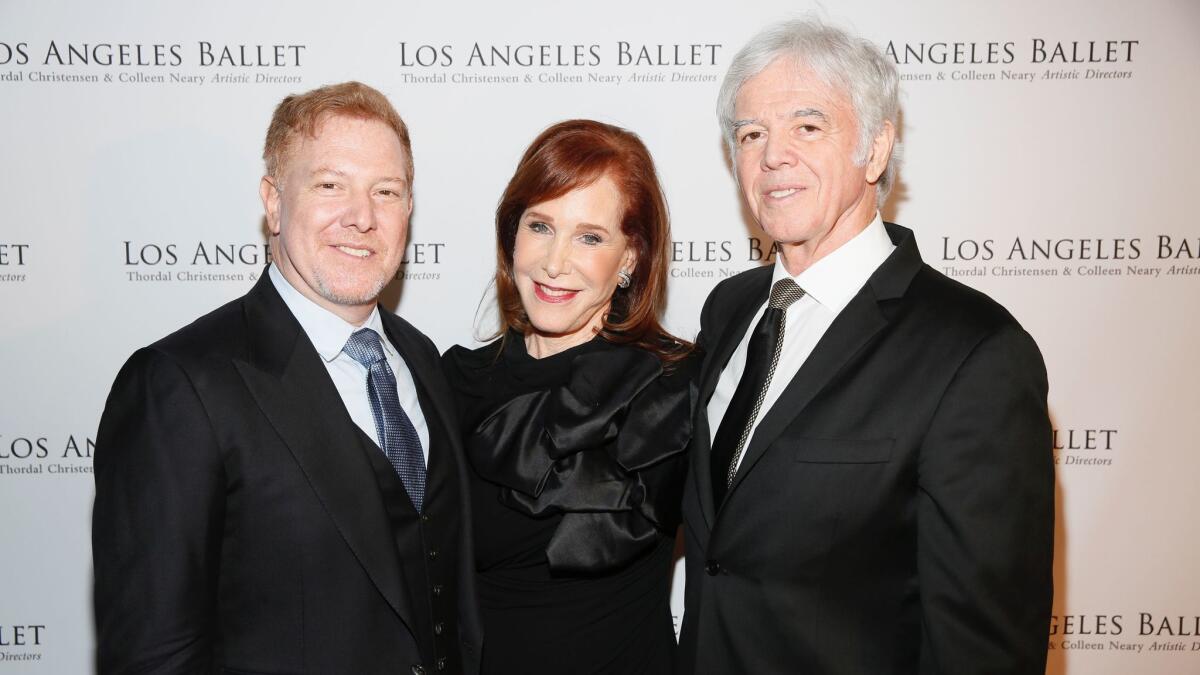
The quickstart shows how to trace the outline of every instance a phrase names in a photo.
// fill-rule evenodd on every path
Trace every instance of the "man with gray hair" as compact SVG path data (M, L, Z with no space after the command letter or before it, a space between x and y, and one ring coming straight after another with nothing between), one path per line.
M1035 342L1006 310L979 292L948 279L922 262L911 230L881 221L879 210L895 177L899 74L877 46L819 22L798 19L767 28L736 55L722 86L718 109L739 184L758 225L777 242L777 260L719 283L704 304L699 342L706 351L684 508L687 555L686 607L680 645L682 673L952 674L1044 672L1052 585L1054 485L1045 367Z

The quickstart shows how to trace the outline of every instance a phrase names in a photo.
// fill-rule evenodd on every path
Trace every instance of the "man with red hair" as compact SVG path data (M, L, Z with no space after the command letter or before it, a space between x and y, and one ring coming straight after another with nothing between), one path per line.
M472 545L462 451L434 344L411 325L377 305L379 295L401 265L412 205L412 159L407 127L382 93L352 81L288 97L277 107L267 137L260 190L270 233L271 266L249 293L134 354L117 376L100 424L95 453L96 497L92 527L100 672L477 673L481 633L474 591Z

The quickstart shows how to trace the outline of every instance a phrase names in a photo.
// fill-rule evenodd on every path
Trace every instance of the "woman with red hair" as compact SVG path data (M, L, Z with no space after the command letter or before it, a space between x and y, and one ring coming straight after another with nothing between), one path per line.
M672 673L675 643L669 601L672 556L695 395L692 345L669 334L658 321L665 303L670 234L667 209L650 154L636 134L588 119L558 123L544 131L525 152L497 207L497 266L495 285L502 327L495 341L475 351L455 346L444 357L445 370L457 397L471 477L477 563L485 638L484 675L602 673Z

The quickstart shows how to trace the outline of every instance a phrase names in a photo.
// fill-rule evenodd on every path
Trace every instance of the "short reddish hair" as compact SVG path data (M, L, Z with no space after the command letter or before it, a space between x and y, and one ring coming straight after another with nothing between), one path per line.
M513 276L513 257L519 220L529 206L560 197L575 189L585 187L606 176L613 181L624 201L620 228L637 257L628 288L616 290L599 333L608 342L634 345L650 351L667 364L685 357L693 345L667 333L658 319L665 307L670 245L670 230L667 206L650 153L637 135L622 128L590 120L569 120L553 125L542 132L526 150L504 192L496 212L497 248L496 292L502 329L511 328L526 336L533 330L522 304Z
M275 110L267 133L263 155L267 175L277 179L298 136L302 134L314 139L321 126L328 117L337 115L382 122L396 133L407 159L407 181L411 192L413 173L411 143L407 126L386 97L376 89L356 81L351 81L318 88L302 94L289 95L280 102Z

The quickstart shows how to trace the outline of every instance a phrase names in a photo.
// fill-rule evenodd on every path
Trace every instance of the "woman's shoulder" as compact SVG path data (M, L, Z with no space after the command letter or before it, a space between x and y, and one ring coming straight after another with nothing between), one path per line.
M441 357L442 370L451 385L460 388L464 385L469 385L482 379L488 379L498 360L502 339L498 339L476 348L471 348L461 345L455 345L449 348Z

